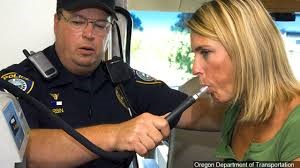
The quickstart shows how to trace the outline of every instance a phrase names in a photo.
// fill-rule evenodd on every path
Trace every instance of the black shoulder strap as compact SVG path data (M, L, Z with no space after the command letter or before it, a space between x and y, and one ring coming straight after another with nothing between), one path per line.
M124 82L128 81L131 77L132 76L130 72L131 72L130 69L131 69L128 64L123 62L122 58L115 56L112 59L105 62L105 67L108 74L110 78L112 83L115 85L117 85Z
M135 110L134 110L129 101L124 89L123 84L124 83L128 81L132 76L131 69L127 63L124 63L124 62L121 57L116 57L116 56L112 58L112 59L105 62L105 67L107 72L109 76L111 81L120 92L120 93L123 98L124 102L126 105L128 109L129 114L132 118L134 113L135 114L136 114Z

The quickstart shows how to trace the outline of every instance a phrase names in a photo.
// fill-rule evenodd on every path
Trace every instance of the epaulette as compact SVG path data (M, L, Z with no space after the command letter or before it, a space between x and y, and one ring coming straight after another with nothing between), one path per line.
M147 74L134 69L132 69L134 74L135 79L137 83L152 85L164 83L162 81L158 80L157 80L151 76Z

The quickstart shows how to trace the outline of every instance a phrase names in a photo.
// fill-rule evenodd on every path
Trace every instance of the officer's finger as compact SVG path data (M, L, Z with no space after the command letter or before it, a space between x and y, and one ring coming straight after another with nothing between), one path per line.
M163 119L165 118L158 117L153 120L152 121L152 122L156 129L160 130L160 131L164 138L165 138L169 135L170 131L170 128L168 123L167 120Z
M167 116L172 112L169 112L163 115L161 115L162 118L166 118L166 116Z
M155 149L156 143L155 145L155 141L153 141L153 139L147 134L143 134L145 135L141 135L140 138L141 143L146 147L148 151L153 149L154 147Z
M148 136L154 141L155 145L159 144L164 137L163 136L161 132L153 126L152 125L152 129L151 127L148 132Z
M139 142L138 142L134 144L135 152L142 156L147 154L148 150L147 149L144 145L140 139Z

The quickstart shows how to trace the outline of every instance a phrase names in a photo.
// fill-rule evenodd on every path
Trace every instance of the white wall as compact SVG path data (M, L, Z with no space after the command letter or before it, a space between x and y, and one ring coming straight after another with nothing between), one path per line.
M21 61L26 58L21 51L24 49L36 51L41 50L50 45L54 43L53 22L53 18L55 13L56 7L56 0L5 0L0 2L0 70L12 64L17 63Z

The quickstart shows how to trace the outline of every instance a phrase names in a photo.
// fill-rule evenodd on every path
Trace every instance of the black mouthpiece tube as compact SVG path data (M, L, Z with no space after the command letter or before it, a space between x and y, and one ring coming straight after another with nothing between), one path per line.
M165 118L168 121L170 128L171 129L175 127L177 123L176 120L177 122L176 118L180 116L183 112L193 104L200 96L208 91L208 86L205 86L201 88L199 92L187 98Z
M180 115L189 107L197 100L192 96L191 96L186 99L165 118L169 123L171 129L175 127L177 123L176 122L176 118Z

